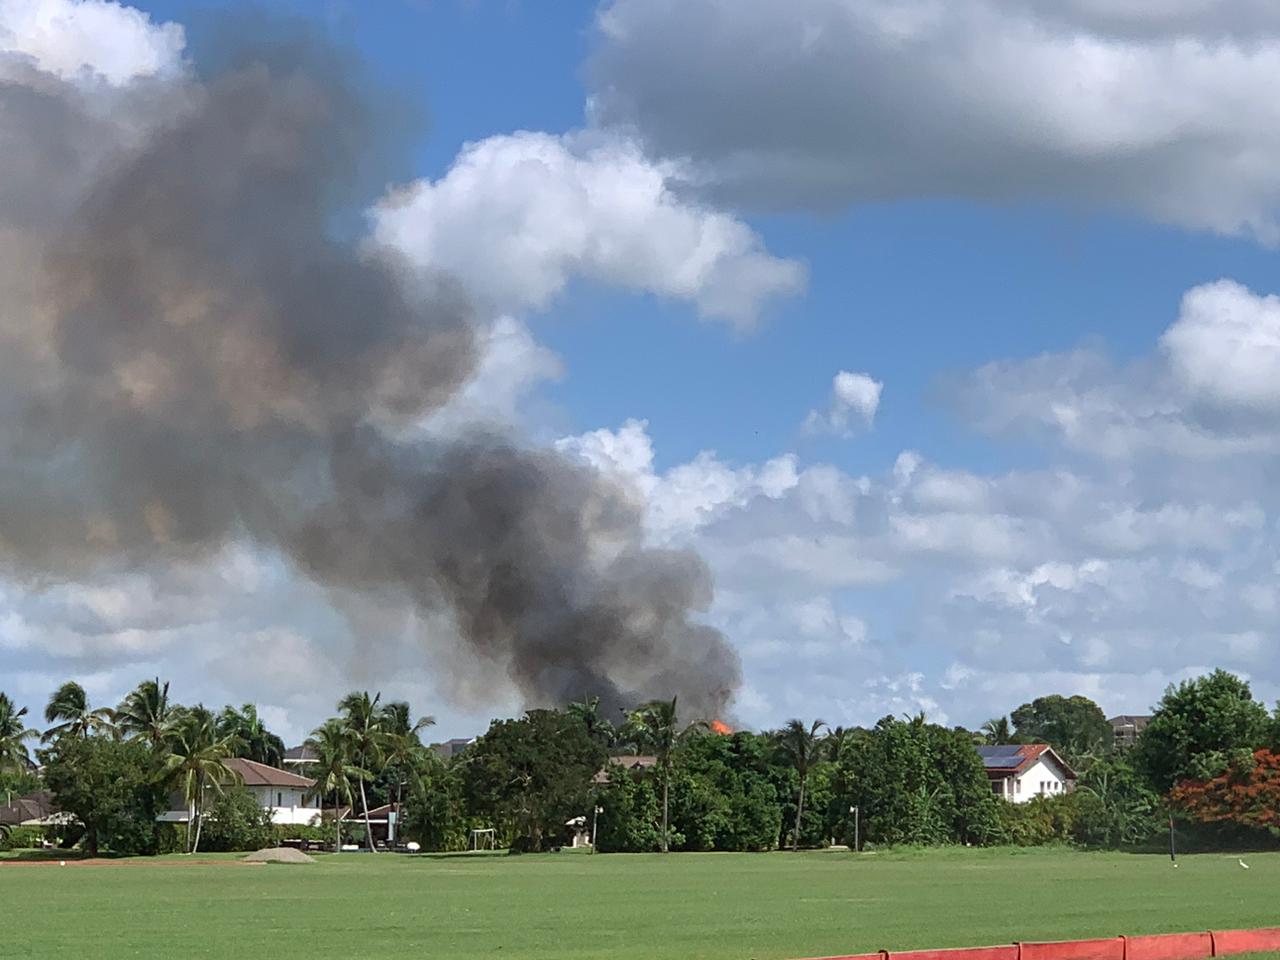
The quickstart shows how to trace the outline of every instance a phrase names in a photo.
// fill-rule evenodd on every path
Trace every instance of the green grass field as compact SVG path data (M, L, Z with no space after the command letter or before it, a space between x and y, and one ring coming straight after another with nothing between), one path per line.
M178 858L97 865L33 866L0 861L0 957L195 958L454 958L664 960L767 960L861 951L1219 928L1280 925L1280 854L1251 854L1246 872L1232 855L1185 856L1175 871L1166 857L1047 850L947 850L926 852L670 855L588 855L410 857L354 854L322 858L316 865L185 864Z

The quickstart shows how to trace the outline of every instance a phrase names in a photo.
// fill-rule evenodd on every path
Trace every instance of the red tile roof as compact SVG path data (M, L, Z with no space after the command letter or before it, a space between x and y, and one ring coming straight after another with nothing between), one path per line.
M232 758L223 761L223 765L241 776L246 786L292 787L302 789L310 789L316 781L291 772L253 761L241 758Z
M1032 767L1045 753L1049 753L1054 763L1062 769L1068 779L1075 779L1076 775L1048 744L1025 744L1016 748L1019 761L1015 767L984 757L984 765L989 773L998 775L1002 777L1022 774Z

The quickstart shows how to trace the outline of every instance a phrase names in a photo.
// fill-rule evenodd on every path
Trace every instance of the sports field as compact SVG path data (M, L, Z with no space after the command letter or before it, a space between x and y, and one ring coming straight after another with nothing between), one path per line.
M195 958L450 958L665 960L764 960L872 950L1236 927L1280 925L1280 854L1247 854L1250 870L1240 868L1235 855L1185 856L1175 871L1166 857L1045 850L956 850L864 854L828 853L629 855L458 856L442 857L352 854L324 857L314 865L244 865L219 858L114 861L108 864L22 865L0 860L0 957Z

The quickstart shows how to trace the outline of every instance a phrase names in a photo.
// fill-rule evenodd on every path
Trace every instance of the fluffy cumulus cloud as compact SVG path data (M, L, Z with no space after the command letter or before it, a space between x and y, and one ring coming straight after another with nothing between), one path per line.
M1246 466L1280 450L1280 427L1274 418L1280 399L1280 297L1255 292L1229 279L1194 287L1183 296L1178 316L1159 339L1159 349L1121 369L1096 348L1044 355L1028 360L994 362L953 384L952 399L978 427L993 434L1021 433L1038 436L1086 454L1113 460L1130 460L1156 456L1211 462L1224 457L1242 458Z
M850 437L856 428L870 427L878 410L883 384L864 373L855 373L841 370L833 379L831 395L826 410L811 410L802 426L806 433L832 433Z
M679 197L670 187L677 171L671 164L650 162L630 139L594 139L527 132L490 138L467 146L440 180L422 180L394 192L379 205L374 215L375 239L429 273L440 271L460 280L479 298L501 312L544 308L576 278L692 303L703 316L749 328L770 299L799 291L805 280L801 264L771 256L753 229L732 216Z
M1272 482L1278 450L1266 375L1274 298L1224 281L1189 290L1170 326L1145 357L1121 367L1097 352L1078 351L992 365L950 385L957 410L973 426L998 433L1033 430L1054 467L986 473L944 467L911 450L869 476L783 457L757 466L723 463L710 452L659 472L643 421L563 441L599 467L626 475L647 507L651 537L696 546L712 564L719 592L710 618L740 644L747 680L738 708L743 718L762 725L816 712L833 722L871 722L886 713L925 713L972 725L1043 692L1083 692L1113 712L1145 711L1169 682L1219 664L1251 678L1263 698L1280 694L1274 663L1280 650L1280 499Z
M117 86L139 78L172 74L180 69L185 41L183 27L174 23L155 23L143 12L110 0L0 0L0 65L21 61L64 80L88 83L103 80Z
M1270 93L1280 79L1280 15L1260 0L1239 3L1041 2L1013 5L991 0L796 0L611 0L598 15L598 42L589 71L593 122L636 132L652 155L689 158L693 180L714 191L766 207L792 203L828 209L860 200L925 196L985 199L1042 198L1122 208L1178 225L1280 241L1280 171L1272 161L1280 144L1280 104Z
M1184 297L1181 315L1160 340L1177 380L1190 391L1214 404L1273 413L1280 408L1280 296L1258 296L1240 284L1225 280L1193 289Z
M660 473L655 471L653 446L644 421L629 420L616 431L604 428L558 441L556 447L586 462L624 484L646 508L646 527L651 538L664 544L685 541L699 529L730 510L743 507L757 497L776 500L798 484L795 456L783 455L758 467L734 467L720 461L711 450L700 453L694 460Z

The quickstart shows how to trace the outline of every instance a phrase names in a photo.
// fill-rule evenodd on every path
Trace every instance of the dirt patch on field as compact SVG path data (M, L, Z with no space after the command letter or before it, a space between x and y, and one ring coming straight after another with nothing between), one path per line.
M276 863L307 864L316 862L313 858L296 849L285 847L279 848L270 848L259 850L244 857L242 862L249 863Z

